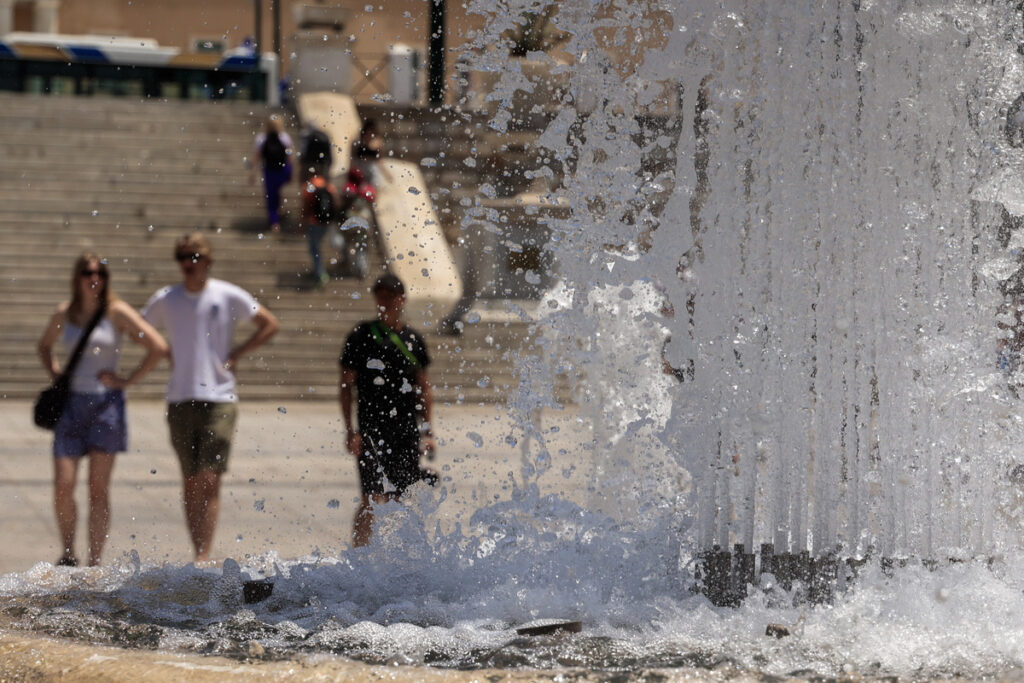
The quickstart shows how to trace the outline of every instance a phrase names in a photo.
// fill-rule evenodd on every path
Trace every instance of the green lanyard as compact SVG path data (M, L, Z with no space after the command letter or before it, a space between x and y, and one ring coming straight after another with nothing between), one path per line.
M388 337L395 346L410 362L414 368L419 369L421 364L394 330L387 328ZM383 344L383 337L380 329L382 325L376 321L371 324L371 331L377 344Z

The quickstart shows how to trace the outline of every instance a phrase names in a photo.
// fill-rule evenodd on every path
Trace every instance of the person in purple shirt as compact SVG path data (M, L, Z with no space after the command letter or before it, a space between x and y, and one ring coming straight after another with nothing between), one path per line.
M267 119L265 130L257 136L254 142L253 159L260 165L263 180L267 215L270 230L275 233L280 232L281 219L280 214L282 188L289 183L292 177L292 162L293 144L289 135L284 131L280 116L274 114ZM255 182L255 167L251 160L246 160L250 170L250 183Z

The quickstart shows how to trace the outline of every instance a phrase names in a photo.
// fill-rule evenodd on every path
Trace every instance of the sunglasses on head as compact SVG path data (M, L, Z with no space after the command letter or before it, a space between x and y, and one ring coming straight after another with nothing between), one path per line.
M102 278L106 278L108 274L106 270L100 269L83 269L79 271L79 276L83 277L87 277L98 276Z
M205 257L200 254L192 252L192 253L179 252L175 256L176 261L180 262L184 262L189 261L197 262Z

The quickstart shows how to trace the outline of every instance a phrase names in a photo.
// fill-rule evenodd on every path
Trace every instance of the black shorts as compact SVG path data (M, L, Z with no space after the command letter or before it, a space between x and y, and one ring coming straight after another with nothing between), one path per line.
M358 466L361 489L364 495L382 494L388 492L384 482L385 476L392 486L394 493L401 496L407 488L420 481L426 481L431 485L437 484L437 474L420 467L418 442L411 447L407 445L401 449L392 448L380 443L376 449L364 445L364 453L358 460Z

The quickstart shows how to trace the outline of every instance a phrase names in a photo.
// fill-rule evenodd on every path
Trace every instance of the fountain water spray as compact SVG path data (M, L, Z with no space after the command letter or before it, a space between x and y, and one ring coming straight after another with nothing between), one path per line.
M693 476L694 547L725 554L723 571L754 577L754 548L765 548L764 570L784 570L784 558L815 558L834 574L839 557L919 558L927 561L993 554L1017 540L1017 528L999 523L1000 506L1014 500L1011 470L1020 426L1007 418L1007 377L996 368L997 314L1005 304L1007 217L989 185L1009 162L1001 112L1018 95L1020 12L1000 3L858 2L772 6L739 0L725 3L639 4L602 10L565 3L558 14L575 36L566 49L577 56L564 109L541 140L569 171L564 190L574 209L571 218L554 223L552 243L568 297L546 323L577 343L556 361L586 377L585 401L614 406L616 392L645 394L644 407L658 412L662 389L642 372L624 382L616 361L624 356L658 358L658 342L640 333L603 349L594 317L616 317L617 309L592 305L647 282L663 294L670 340L665 357L681 381L663 391L672 401L671 416L659 434L675 461ZM614 323L626 336L658 310L648 307ZM594 425L608 426L609 417L597 414ZM638 468L620 453L625 472Z

